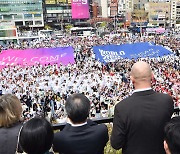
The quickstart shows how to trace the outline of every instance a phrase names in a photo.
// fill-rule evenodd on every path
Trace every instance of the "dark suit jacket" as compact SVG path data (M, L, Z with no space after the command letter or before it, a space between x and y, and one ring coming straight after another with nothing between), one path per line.
M65 154L102 154L104 150L104 148L108 140L108 130L105 124L98 125L95 123L89 120L88 119L88 123L86 125L77 127L73 127L69 124L66 125L64 129L60 132L56 133L54 137L53 148L55 152L57 152Z
M3 128L5 127L0 128L0 154L15 154L16 149L17 147L17 143L19 131L22 126L22 124L20 123L18 123L9 128Z
M111 144L113 148L118 149L123 148L123 154L165 154L163 146L164 133L163 132L165 124L169 121L173 112L173 101L170 96L166 94L162 94L155 92L152 90L146 90L148 91L136 92L131 96L123 100L115 106L115 112L113 124L113 129L111 139Z

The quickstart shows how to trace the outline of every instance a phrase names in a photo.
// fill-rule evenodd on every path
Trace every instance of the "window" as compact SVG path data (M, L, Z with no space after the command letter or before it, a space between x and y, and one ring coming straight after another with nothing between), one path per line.
M12 15L4 15L4 19L7 20L11 20L12 19Z
M52 14L52 17L56 17L56 14Z
M15 25L18 26L22 26L23 24L23 22L22 21L19 21L15 22Z
M14 15L14 19L22 19L22 15Z
M52 17L52 14L47 14L47 17Z
M32 18L32 14L24 14L24 18L27 19L31 19Z
M45 3L48 4L55 4L55 0L45 0Z
M34 17L37 18L41 17L41 14L34 14Z
M35 25L42 25L42 21L35 21Z
M67 1L65 0L57 0L57 3L67 3Z
M33 25L33 21L25 21L25 24L26 26Z

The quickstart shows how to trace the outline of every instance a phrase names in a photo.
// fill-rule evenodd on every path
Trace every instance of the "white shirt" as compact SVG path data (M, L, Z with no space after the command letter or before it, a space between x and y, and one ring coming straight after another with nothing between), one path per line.
M83 126L87 124L87 122L85 122L81 124L74 124L69 121L68 123L73 127L78 127Z
M153 89L151 87L149 88L138 89L134 90L133 94L134 93L137 92L145 91Z

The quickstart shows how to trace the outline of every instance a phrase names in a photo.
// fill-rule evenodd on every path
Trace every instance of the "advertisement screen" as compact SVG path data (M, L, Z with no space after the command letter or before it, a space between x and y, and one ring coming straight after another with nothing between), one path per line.
M72 19L85 19L89 18L89 7L88 0L72 0L71 7L72 5Z

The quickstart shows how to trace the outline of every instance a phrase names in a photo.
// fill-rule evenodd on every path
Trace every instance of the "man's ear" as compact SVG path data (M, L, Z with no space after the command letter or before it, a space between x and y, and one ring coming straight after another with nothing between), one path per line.
M164 148L166 152L166 154L171 154L167 143L164 139Z
M151 73L151 80L154 80L154 75L155 74Z
M134 85L135 80L133 76L130 75L130 79Z

